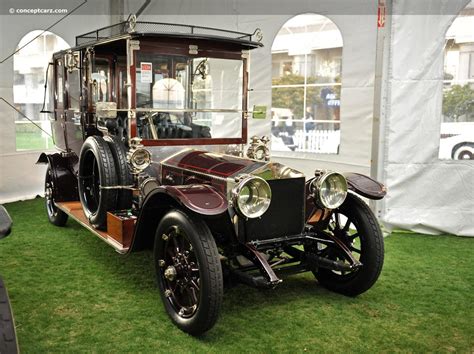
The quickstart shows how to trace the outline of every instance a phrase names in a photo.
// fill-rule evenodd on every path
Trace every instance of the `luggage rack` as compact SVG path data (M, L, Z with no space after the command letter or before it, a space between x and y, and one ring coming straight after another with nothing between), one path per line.
M260 42L262 38L260 29L256 29L252 34L247 33L200 26L180 24L142 21L135 21L133 16L128 20L112 25L100 28L82 35L76 36L76 46L83 45L130 33L172 34L180 34L202 36L209 36L254 42Z

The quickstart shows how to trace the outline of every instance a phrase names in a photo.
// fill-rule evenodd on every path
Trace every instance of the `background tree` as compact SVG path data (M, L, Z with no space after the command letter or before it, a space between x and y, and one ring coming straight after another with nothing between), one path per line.
M304 115L303 109L304 103L304 91L303 87L290 87L286 88L273 88L272 93L272 108L289 108L293 114L296 119L301 119ZM304 77L299 75L290 74L281 77L275 78L271 81L273 85L302 85L304 82Z
M449 89L444 91L443 98L443 107L442 112L445 118L445 121L451 122L457 122L461 117L466 115L466 120L471 120L474 116L474 90L467 84L463 86L459 85L452 85Z

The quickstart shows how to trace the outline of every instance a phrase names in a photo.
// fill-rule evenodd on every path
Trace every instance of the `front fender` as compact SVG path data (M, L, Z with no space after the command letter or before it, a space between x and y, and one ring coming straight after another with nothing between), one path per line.
M129 252L143 249L152 244L155 232L161 219L170 209L179 208L193 212L206 217L220 215L226 212L228 208L227 198L211 186L205 185L192 185L176 186L164 185L156 188L147 195L142 205L138 218L131 246Z
M357 173L345 173L344 175L348 183L348 189L362 196L370 199L377 200L382 199L386 194L386 187L381 183L365 175Z

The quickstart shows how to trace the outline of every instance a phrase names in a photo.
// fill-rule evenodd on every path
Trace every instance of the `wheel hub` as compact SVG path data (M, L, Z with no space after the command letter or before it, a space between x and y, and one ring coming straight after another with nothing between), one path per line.
M169 281L173 281L175 280L177 276L177 272L175 267L173 266L169 266L165 269L164 274L165 278Z

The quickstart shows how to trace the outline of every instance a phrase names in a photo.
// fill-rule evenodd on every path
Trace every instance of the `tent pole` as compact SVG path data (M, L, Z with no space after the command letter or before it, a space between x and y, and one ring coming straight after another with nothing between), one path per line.
M372 135L370 173L371 177L385 183L383 169L385 156L384 151L384 141L383 136L386 111L387 85L389 59L390 43L391 19L392 0L378 0L378 6L376 51L375 71L374 84L374 105L373 110ZM383 200L381 201L370 201L369 205L375 214L381 218L383 211Z

